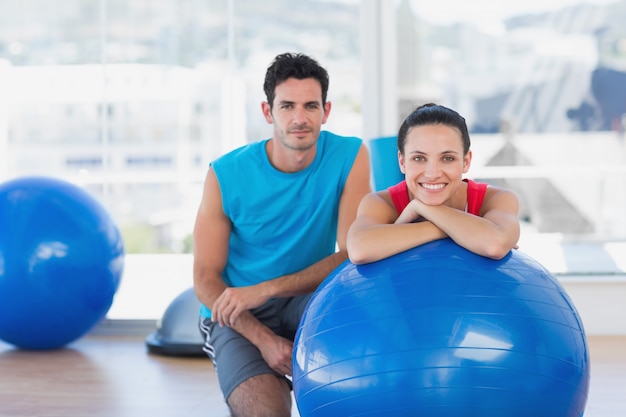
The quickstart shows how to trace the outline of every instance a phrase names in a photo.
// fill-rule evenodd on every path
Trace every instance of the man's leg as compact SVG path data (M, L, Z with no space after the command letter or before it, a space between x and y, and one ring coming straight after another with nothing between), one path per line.
M213 361L217 374L220 387L233 416L238 417L287 417L291 415L291 388L287 379L278 375L267 365L257 347L235 331L227 327L222 327L206 318L201 323L201 329L206 338L205 350Z
M291 416L292 401L291 400L290 387L286 380L278 377L272 374L262 374L247 379L234 389L227 401L233 417L287 417Z

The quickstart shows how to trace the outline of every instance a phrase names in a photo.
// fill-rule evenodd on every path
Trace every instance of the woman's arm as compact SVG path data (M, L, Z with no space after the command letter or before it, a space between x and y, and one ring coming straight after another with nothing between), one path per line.
M501 259L516 245L520 235L520 228L518 216L519 204L516 195L510 191L489 186L482 205L480 216L475 215L443 205L439 206L428 206L414 199L407 208L411 207L413 211L434 224L459 245L477 254L494 259Z
M349 230L347 246L350 260L356 264L373 262L396 254L414 247L436 240L449 237L461 246L477 254L494 259L500 259L516 246L520 233L520 229L518 217L519 205L516 195L510 191L489 186L479 216L443 205L437 206L428 206L415 199L411 201L399 216L385 191L367 195L360 204L356 219Z
M368 194L360 203L357 213L357 217L348 231L347 244L348 255L351 261L356 264L370 263L396 254L416 246L447 237L443 231L430 222L426 221L411 223L394 224L398 216L395 208L391 202L386 200L389 192L384 191L376 193Z

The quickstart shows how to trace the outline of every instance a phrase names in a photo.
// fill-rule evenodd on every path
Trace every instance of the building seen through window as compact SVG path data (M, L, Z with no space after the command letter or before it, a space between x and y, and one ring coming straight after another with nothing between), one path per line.
M327 67L331 76L329 95L334 110L327 127L341 134L363 136L362 105L368 93L362 78L361 34L371 23L363 21L361 1L273 0L262 4L251 0L211 1L164 1L74 0L58 3L37 0L0 3L0 156L0 180L25 175L54 175L82 184L100 198L121 227L131 253L190 252L189 238L208 162L231 149L271 134L260 110L263 71L277 52L302 51L315 57ZM476 157L469 175L516 190L522 202L522 216L529 232L560 235L573 239L623 239L626 235L626 137L626 53L626 1L558 1L491 4L488 12L477 13L463 2L400 0L387 3L395 12L398 123L413 107L431 100L456 109L467 117Z

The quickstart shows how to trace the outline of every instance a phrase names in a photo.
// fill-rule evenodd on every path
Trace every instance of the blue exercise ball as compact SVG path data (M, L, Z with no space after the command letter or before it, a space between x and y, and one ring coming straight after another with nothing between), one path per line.
M23 177L0 184L0 339L21 348L39 350L59 348L84 335L108 312L120 282L124 263L124 248L120 232L103 207L87 192L66 181L42 177Z
M374 263L358 266L346 261L327 278L313 295L302 318L294 344L293 375L294 394L301 417L333 416L524 417L579 417L583 415L589 388L589 362L587 342L580 316L563 287L542 265L520 251L513 251L500 261L491 260L469 252L448 238L427 244Z

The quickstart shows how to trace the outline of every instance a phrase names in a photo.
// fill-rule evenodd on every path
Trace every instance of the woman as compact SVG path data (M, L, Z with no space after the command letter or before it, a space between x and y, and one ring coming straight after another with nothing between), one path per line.
M472 156L469 135L465 119L454 110L435 104L426 104L414 110L401 125L398 135L398 157L400 168L405 177L404 181L386 190L368 194L360 203L356 219L349 229L347 240L347 248L350 260L356 264L374 262L428 242L448 237L461 246L477 254L494 259L501 259L516 245L520 234L518 215L519 205L516 195L510 191L463 179L462 175L469 171Z

